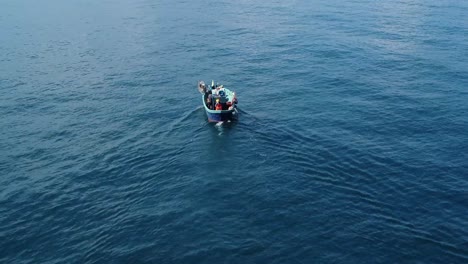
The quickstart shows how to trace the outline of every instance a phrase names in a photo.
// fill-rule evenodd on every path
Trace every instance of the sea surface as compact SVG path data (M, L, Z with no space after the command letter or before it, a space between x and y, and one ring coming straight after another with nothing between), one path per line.
M468 2L459 0L349 0L287 1L167 0L0 0L0 263L396 263L468 263ZM199 80L219 82L238 93L240 116L238 121L219 125L208 123L196 85Z

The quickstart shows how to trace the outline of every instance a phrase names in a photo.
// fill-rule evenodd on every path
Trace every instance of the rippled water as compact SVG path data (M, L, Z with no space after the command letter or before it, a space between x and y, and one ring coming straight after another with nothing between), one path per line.
M63 1L1 0L0 5L0 159L0 263L468 263L468 18L468 4L464 1L376 1L364 0L342 1L191 1L147 0ZM208 123L196 87L198 79L219 81L237 92L241 114L239 122L217 126Z

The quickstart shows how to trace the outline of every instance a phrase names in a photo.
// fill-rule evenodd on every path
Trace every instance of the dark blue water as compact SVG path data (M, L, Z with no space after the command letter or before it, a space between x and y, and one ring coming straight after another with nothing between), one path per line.
M468 263L468 5L467 1L371 0L335 1L196 1L142 0L66 1L0 0L0 263ZM241 114L238 122L218 126L208 123L195 85L201 79L218 81L237 92Z

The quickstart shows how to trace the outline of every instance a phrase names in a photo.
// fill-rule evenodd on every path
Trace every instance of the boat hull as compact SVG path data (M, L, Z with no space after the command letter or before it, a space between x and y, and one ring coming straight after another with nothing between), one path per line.
M235 110L223 111L212 111L205 109L206 114L209 122L220 122L231 121L231 120L235 119Z
M199 81L198 90L202 94L201 99L209 122L222 122L229 121L237 119L237 112L236 108L237 100L235 96L235 93L226 88L222 88L223 95L219 94L212 94L211 90L207 91L207 87L203 81ZM214 106L214 100L215 100L212 96L216 98L216 100L220 100L220 103L225 110L213 110ZM210 108L208 106L208 97L212 98Z

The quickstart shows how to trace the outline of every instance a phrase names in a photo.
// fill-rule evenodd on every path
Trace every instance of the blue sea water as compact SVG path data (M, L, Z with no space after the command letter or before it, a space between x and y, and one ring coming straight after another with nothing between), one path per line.
M0 263L468 263L468 1L381 0L320 1L107 0L97 1L85 0L0 0ZM216 126L207 121L196 86L199 79L219 82L237 92L241 115L238 122Z

